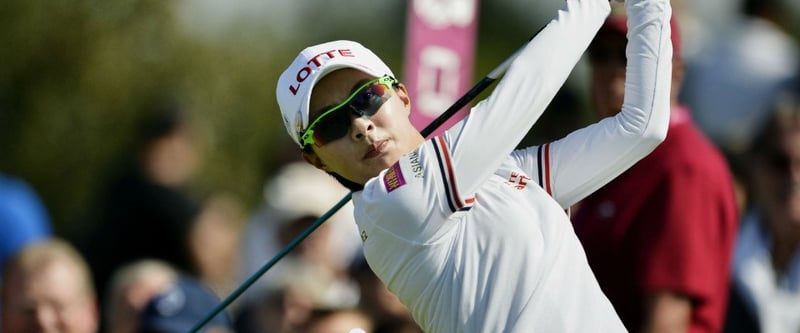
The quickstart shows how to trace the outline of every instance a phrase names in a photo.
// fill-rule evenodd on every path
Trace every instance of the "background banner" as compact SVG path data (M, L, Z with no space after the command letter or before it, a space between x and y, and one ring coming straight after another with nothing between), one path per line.
M409 2L404 74L402 81L407 87L414 104L411 116L412 122L420 131L471 87L476 35L477 31L478 5L477 0L413 0ZM436 131L434 135L441 133L466 115L466 107L461 110Z

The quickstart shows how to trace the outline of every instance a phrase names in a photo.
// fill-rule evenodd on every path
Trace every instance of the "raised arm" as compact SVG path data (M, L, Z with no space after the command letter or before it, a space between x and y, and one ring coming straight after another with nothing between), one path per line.
M445 133L444 138L451 157L459 194L463 197L470 197L510 153L542 113L569 75L610 11L608 0L568 0L558 14L521 52L491 95L473 108L469 116Z
M542 180L549 183L553 196L565 209L607 183L652 151L665 138L669 121L672 68L672 48L670 38L670 26L671 8L668 0L627 0L625 4L628 20L628 44L626 48L627 59L624 100L621 112L612 117L606 118L597 123L576 131L564 138L543 147L533 147L513 153L515 157L527 170L539 170L537 164L546 169L542 173L551 177ZM541 154L544 159L540 162L536 156Z

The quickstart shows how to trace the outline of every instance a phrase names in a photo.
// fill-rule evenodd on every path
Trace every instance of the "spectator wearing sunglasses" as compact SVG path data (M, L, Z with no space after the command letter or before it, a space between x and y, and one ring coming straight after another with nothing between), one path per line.
M468 116L439 136L425 140L408 119L413 104L405 87L376 55L355 41L334 41L305 48L278 80L277 95L286 129L307 162L332 175L353 192L354 213L368 265L407 308L425 332L622 332L626 330L595 280L565 210L648 154L663 140L668 125L671 55L669 19L672 12L668 0L628 0L629 24L637 28L630 36L630 56L626 101L619 114L582 129L552 143L514 150L565 81L611 10L607 0L568 0L557 16L519 54L491 95L473 108Z

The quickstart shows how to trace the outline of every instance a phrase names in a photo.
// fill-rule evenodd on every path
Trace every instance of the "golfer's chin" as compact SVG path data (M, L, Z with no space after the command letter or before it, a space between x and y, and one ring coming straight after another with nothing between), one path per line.
M385 158L376 159L368 160L368 163L363 164L357 174L352 175L352 178L346 177L359 184L364 184L372 178L379 176L382 171L392 166L397 160L392 161L391 159Z

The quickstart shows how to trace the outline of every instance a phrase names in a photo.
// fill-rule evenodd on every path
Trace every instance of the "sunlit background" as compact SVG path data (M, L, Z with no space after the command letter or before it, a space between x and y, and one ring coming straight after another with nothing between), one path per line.
M164 102L189 112L205 152L202 168L191 184L196 195L224 191L241 201L247 210L259 203L264 180L282 164L299 156L285 134L274 97L276 78L302 47L333 39L350 39L359 41L379 54L398 73L402 73L407 1L230 0L138 1L54 0L50 1L6 0L0 7L0 171L26 179L41 195L51 215L57 233L74 237L88 225L100 188L132 147L136 122L147 109ZM481 2L475 81L496 66L551 17L562 1L495 0ZM730 28L737 15L737 1L723 0L674 2L684 29L685 54L691 59ZM567 85L578 95L578 108L586 110L586 69L580 65ZM793 5L788 25L795 38L798 34L798 5ZM585 122L586 112L568 113L581 118L575 122Z

